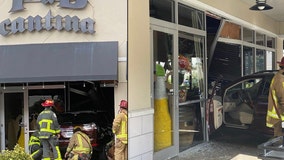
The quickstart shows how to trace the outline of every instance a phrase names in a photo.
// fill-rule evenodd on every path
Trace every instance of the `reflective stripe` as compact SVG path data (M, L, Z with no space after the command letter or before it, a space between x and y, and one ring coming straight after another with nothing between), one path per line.
M41 160L51 160L51 158L47 157L48 158L44 158Z
M30 142L29 144L30 146L33 145L40 145L40 142Z
M62 160L61 156L61 152L60 151L59 146L54 147L56 148L56 153L57 151L58 158L54 159L55 160Z
M40 150L37 150L31 154L32 157L31 158L35 156Z
M276 95L276 91L274 90L272 90L272 96L274 103L276 106L273 106L272 110L276 113L275 107L278 107L278 100Z
M54 122L52 120L46 119L41 119L43 120L39 121L40 128L40 132L45 132L54 133L52 134L60 133L60 130L55 130L51 129L51 124ZM41 127L43 126L41 125L46 124L46 128Z
M35 137L36 136L31 136L30 138L29 145L40 145L40 141L39 138Z
M40 129L41 132L46 132L55 133L55 131L49 128L51 128L51 123L52 125L53 121L48 119L41 119L43 120L39 121ZM47 124L46 125L46 128L42 128L43 123Z
M47 139L51 136L39 136L40 139Z
M279 119L279 117L276 113L272 111L268 111L267 114L268 116L274 118L275 119Z
M127 139L127 132L126 131L127 127L126 129L127 121L127 115L123 115L125 116L125 121L122 121L121 124L120 129L121 133L116 135L117 138L120 138L123 143L127 143L128 142Z
M82 135L78 134L77 135L78 143L79 145L74 148L73 151L77 152L81 152L82 151L87 153L91 150L87 147L85 147L83 146L82 137L83 139Z
M266 124L267 127L272 128L273 126L273 124L267 123Z

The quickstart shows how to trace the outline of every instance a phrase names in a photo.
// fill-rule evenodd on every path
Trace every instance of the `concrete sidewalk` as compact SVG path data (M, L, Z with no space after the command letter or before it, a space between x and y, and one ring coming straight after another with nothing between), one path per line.
M275 158L261 157L262 153L263 155L263 150L258 149L257 146L253 147L247 146L242 146L230 143L227 143L215 141L211 141L209 142L205 142L182 152L179 156L179 160L280 160Z

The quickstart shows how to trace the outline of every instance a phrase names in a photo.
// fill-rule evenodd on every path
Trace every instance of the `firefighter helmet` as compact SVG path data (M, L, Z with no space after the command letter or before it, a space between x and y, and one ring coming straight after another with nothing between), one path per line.
M282 57L281 61L276 62L280 65L278 66L284 66L284 57Z
M40 104L44 107L50 107L54 106L54 101L49 99L47 100L46 100L42 103Z
M74 126L73 131L74 133L78 131L82 131L82 127L80 126Z
M128 109L128 102L125 100L121 100L120 105L119 104L120 108Z

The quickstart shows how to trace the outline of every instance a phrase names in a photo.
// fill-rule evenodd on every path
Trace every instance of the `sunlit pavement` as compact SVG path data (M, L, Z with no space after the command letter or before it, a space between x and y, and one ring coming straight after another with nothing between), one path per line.
M267 141L269 137L256 133L247 132L243 130L231 129L223 128L216 134L210 137L210 141L202 143L184 151L179 154L179 160L278 160L280 159L269 157L263 157L264 150L258 148L258 144L259 145Z

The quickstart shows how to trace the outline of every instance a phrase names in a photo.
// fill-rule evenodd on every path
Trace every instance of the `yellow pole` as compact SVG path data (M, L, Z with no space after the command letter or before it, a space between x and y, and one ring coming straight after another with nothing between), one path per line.
M19 146L23 148L25 147L24 144L24 127L21 127L20 135L18 141Z
M154 114L154 150L157 151L163 149L172 145L172 126L171 128L172 121L169 113L168 106L168 100L166 90L165 76L165 72L162 66L158 64L156 66L156 78L155 87Z

